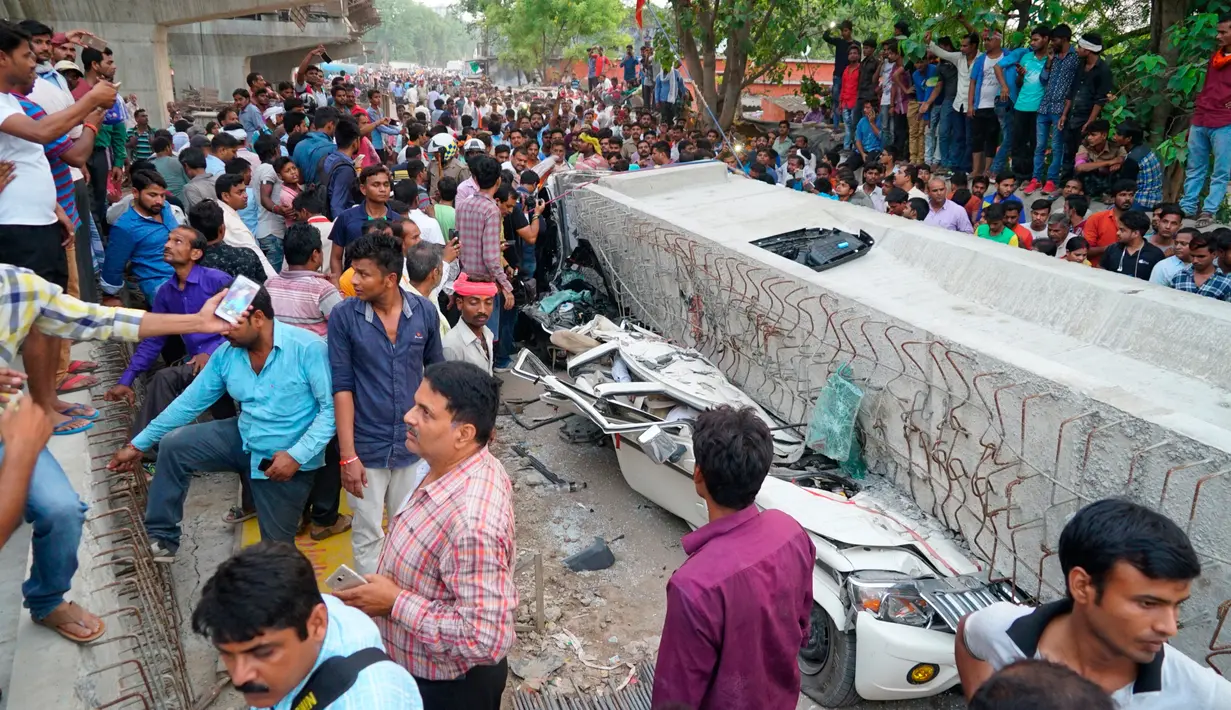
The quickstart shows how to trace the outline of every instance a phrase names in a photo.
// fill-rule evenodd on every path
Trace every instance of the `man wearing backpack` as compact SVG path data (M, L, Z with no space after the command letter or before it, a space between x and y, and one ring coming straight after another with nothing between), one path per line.
M338 122L334 135L336 150L323 156L317 171L318 183L325 186L327 211L325 216L335 220L342 212L358 203L359 199L355 193L356 173L355 157L361 145L358 125L352 119L344 118Z
M313 130L304 135L294 147L293 160L300 171L302 184L319 183L317 169L323 158L337 149L333 141L340 115L337 109L323 105L317 109L313 119Z
M420 710L424 707L416 684L409 672L387 657L377 625L364 613L341 603L335 596L319 593L312 564L292 545L267 541L250 546L223 563L206 584L192 618L193 631L209 638L219 650L234 685L250 707L286 710L309 706L315 710Z

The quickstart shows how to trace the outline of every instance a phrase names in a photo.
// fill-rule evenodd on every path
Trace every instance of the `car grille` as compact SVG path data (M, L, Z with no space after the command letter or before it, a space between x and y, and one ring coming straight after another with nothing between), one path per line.
M996 603L1004 601L1019 603L1026 601L1017 591L1012 584L1006 581L988 582L985 578L973 575L965 575L955 577L918 580L917 587L922 597L939 617L947 624L952 631L956 631L959 620L968 614Z

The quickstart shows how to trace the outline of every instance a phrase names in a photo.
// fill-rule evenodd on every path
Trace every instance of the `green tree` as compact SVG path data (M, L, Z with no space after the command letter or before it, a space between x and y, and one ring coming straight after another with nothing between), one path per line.
M764 77L780 80L784 77L783 58L803 56L812 46L819 46L830 15L840 6L834 0L670 0L674 23L673 32L679 53L698 92L714 113L719 127L729 128L739 111L741 94L748 86ZM862 0L858 5L863 13L877 12L871 0ZM704 110L701 114L703 122L714 123ZM725 60L722 72L718 70L718 58Z
M367 38L378 43L385 61L407 61L427 66L444 67L448 61L470 59L474 54L476 42L468 27L455 16L442 16L431 9L410 0L376 0L376 6L381 16L381 24L368 33Z
M584 55L587 45L622 46L629 41L629 37L618 30L628 17L628 11L619 0L508 0L504 2L489 2L482 6L483 23L494 36L500 57L529 73L536 73L541 79L546 77L549 65L561 58L576 58Z

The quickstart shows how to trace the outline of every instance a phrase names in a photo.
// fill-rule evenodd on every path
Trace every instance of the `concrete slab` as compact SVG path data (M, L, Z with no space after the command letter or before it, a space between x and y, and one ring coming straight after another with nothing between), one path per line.
M1166 512L1188 531L1205 563L1205 573L1187 610L1177 645L1191 655L1204 657L1222 602L1231 596L1231 575L1220 552L1231 543L1231 527L1223 501L1231 467L1231 396L1214 343L1231 337L1231 310L1219 302L811 196L729 176L722 164L699 164L613 175L564 197L564 215L573 237L590 239L617 282L618 299L632 314L668 337L699 349L759 403L789 421L805 421L825 380L845 363L865 392L860 419L869 463L965 539L988 563L1040 598L1054 597L1063 586L1052 552L1061 527L1082 503L1112 495L1127 496ZM878 243L865 257L820 273L748 243L805 226L868 232ZM557 194L594 178L585 174L557 177Z

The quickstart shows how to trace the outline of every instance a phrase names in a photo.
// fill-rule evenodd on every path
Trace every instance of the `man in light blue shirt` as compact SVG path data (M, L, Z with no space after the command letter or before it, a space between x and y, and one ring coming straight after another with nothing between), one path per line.
M423 704L415 680L406 669L389 659L376 624L363 612L347 606L335 597L319 593L312 564L291 544L263 542L244 549L222 564L206 584L192 618L193 630L214 642L235 686L253 709L295 710L310 694L316 703L309 706L334 710L422 710Z
M262 539L293 543L317 470L324 466L324 448L336 431L328 352L325 340L306 330L275 321L270 295L262 288L252 302L250 314L242 319L183 393L115 455L108 467L116 469L135 463L144 451L159 444L156 472L149 489L145 520L155 562L172 562L179 546L184 502L194 472L237 471L253 501ZM236 418L191 424L225 392L238 406L241 414Z

